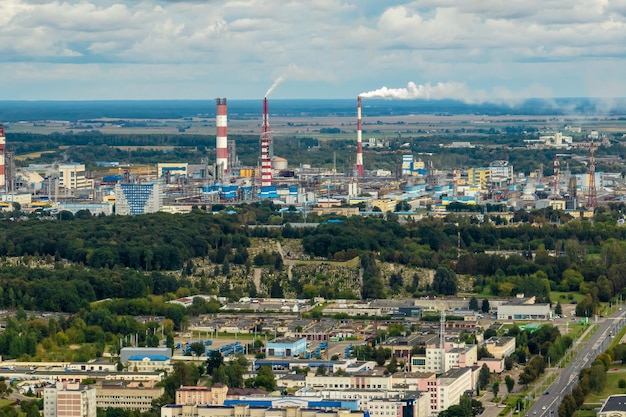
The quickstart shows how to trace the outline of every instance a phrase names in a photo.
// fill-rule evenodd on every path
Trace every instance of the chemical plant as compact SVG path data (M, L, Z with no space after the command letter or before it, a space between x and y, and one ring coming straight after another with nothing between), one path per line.
M2 208L9 209L17 202L26 210L48 210L52 212L89 210L93 214L125 214L132 215L161 211L176 213L187 212L194 206L227 205L266 200L307 213L351 215L396 212L404 218L412 216L417 219L427 207L432 209L430 214L446 211L446 206L454 202L470 205L501 204L507 207L499 215L506 217L516 209L550 208L572 212L576 217L590 215L600 202L619 198L623 187L621 175L596 171L594 153L602 136L595 132L589 133L587 142L576 142L560 133L525 141L528 148L553 148L561 153L555 155L553 176L544 178L543 168L531 173L515 173L509 161L497 160L486 166L446 171L437 169L430 160L423 161L406 152L397 153L397 173L366 165L363 153L362 96L358 96L356 109L356 150L350 167L339 172L335 162L332 168L321 168L303 164L296 168L289 168L287 160L274 154L268 97L264 98L260 107L259 160L257 166L242 166L237 155L235 141L228 138L228 104L226 98L217 98L215 113L215 156L211 155L200 164L191 164L186 161L159 163L154 167L139 167L111 162L97 163L110 170L108 174L98 177L87 172L84 163L59 163L16 168L12 154L6 151L4 128L0 125L0 185L4 190ZM576 147L588 149L587 173L575 174L561 167L561 159L569 156L565 151ZM453 142L447 147L466 148L473 147L469 142ZM370 147L378 144L367 142Z

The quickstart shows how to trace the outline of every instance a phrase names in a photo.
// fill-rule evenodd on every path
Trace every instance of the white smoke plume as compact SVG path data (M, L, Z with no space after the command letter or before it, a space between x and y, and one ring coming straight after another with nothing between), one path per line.
M285 76L284 75L280 75L274 82L271 86L266 92L264 97L268 97L277 86L285 80Z
M383 87L379 89L367 92L361 93L359 97L366 98L381 98L406 100L415 99L453 99L471 103L481 102L484 101L480 96L484 96L484 92L476 92L472 93L464 83L451 82L447 83L440 82L433 85L429 83L417 85L415 82L409 82L406 88L393 88Z

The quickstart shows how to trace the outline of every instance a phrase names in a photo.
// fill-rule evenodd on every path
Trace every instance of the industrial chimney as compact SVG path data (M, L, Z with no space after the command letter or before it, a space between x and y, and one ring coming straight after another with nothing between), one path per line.
M261 187L270 187L272 184L272 172L270 150L270 145L271 141L268 117L269 112L267 96L265 97L263 103L263 116L261 140Z
M216 160L217 172L221 175L225 174L228 169L228 154L227 131L227 103L226 98L216 98Z
M6 188L5 163L5 152L6 140L5 133L3 125L0 124L0 188Z
M357 176L362 177L364 172L363 167L362 142L362 128L361 105L361 98L362 97L358 96L357 103L357 143L356 164Z

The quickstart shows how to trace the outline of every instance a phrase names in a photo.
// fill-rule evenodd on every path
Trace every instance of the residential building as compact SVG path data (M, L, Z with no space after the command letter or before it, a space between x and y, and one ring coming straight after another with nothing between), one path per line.
M412 355L410 361L410 368L411 372L421 371L432 372L439 374L455 368L464 368L474 366L477 361L477 345L467 345L464 343L451 342L447 341L443 349L434 345L427 345L425 354L420 354Z
M96 403L98 408L106 409L107 408L115 408L135 410L145 412L152 409L152 401L163 395L164 391L164 387L158 387L149 384L116 382L116 383L105 382L96 385Z
M177 405L187 405L192 404L199 405L203 404L224 406L228 391L228 387L222 383L214 383L211 387L199 386L184 386L176 390L175 395L176 396L175 400Z
M96 395L96 390L94 386L79 385L79 383L61 382L57 383L44 389L44 417L96 417L96 410L97 406Z
M185 417L189 416L200 417L365 417L366 412L353 410L337 409L305 409L297 407L288 407L280 409L268 407L254 407L243 405L227 406L193 405L166 405L161 408L161 417Z
M114 190L116 201L115 208L116 214L123 215L134 215L150 213L154 213L162 210L163 206L163 187L161 182L156 181L149 183L119 183L115 185Z
M420 385L419 390L428 392L429 398L430 415L436 415L453 405L459 404L460 398L465 392L473 389L472 378L472 368L463 368L461 369L455 369L447 372L435 380L426 380L420 381Z
M486 348L494 357L499 359L508 357L510 355L515 351L516 347L516 341L514 337L492 337L484 342Z

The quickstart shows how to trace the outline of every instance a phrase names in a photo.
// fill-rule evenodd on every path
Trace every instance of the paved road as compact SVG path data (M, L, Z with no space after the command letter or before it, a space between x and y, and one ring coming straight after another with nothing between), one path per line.
M626 323L625 312L620 308L617 312L606 318L599 320L597 324L598 328L588 341L577 345L577 356L572 360L568 366L562 369L558 370L557 378L546 390L547 394L540 395L534 405L525 413L530 417L536 416L541 417L558 417L558 407L563 397L567 394L571 393L571 389L575 386L578 380L578 375L581 369L590 365L598 354L607 349L612 339Z

